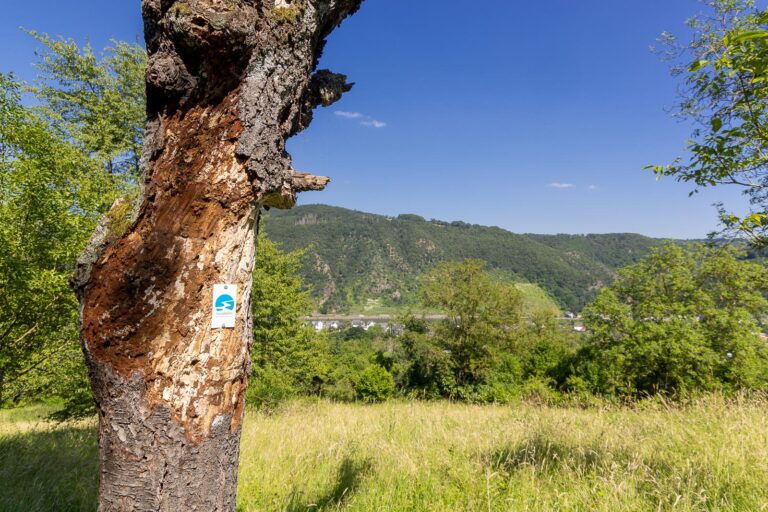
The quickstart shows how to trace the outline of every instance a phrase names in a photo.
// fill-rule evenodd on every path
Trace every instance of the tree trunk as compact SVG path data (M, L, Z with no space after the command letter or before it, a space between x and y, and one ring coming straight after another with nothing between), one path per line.
M251 342L250 293L255 251L254 227L261 207L291 208L299 191L322 189L329 180L293 171L284 140L309 125L314 107L332 104L350 89L345 77L324 70L313 73L327 35L363 0L144 0L142 6L150 61L147 74L148 122L142 163L142 198L129 219L123 219L131 205L118 201L96 231L73 276L73 286L81 302L82 341L99 414L100 487L98 508L105 511L174 510L235 511L237 465ZM213 329L211 323L213 284L237 284L236 326L232 329Z

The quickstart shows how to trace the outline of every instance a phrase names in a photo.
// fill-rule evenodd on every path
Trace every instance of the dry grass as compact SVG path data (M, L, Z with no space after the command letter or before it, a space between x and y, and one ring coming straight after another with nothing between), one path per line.
M566 510L593 511L718 510L749 511L768 510L768 404L763 400L728 401L720 397L712 397L682 409L654 403L642 408L553 408L524 404L509 406L475 406L445 403L395 403L373 406L294 402L275 415L249 413L243 432L240 475L239 511L303 510L408 511ZM54 429L0 412L0 510L92 510L95 491L95 430L91 425Z
M643 410L547 408L530 405L486 407L440 403L397 403L371 407L325 404L295 405L273 417L261 417L245 425L242 449L240 502L242 510L311 510L315 509L431 511L460 510L581 510L585 511L652 510L768 510L768 423L765 404L760 400L732 404L716 397L683 409L653 405Z

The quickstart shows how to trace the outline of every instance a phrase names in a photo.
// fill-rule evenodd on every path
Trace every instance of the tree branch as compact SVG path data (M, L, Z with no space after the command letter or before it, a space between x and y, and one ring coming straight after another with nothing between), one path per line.
M271 193L264 198L264 206L280 209L290 209L295 205L298 193L309 191L320 191L324 189L330 181L329 177L311 175L311 174L296 171L291 168L289 180L284 181L279 191Z
M320 106L328 107L341 99L343 94L350 91L355 83L348 83L346 75L332 72L326 69L318 71L312 76L308 87L301 100L300 111L289 135L294 135L308 127L312 121L314 109Z
M323 176L316 176L306 173L296 171L292 171L292 189L297 193L308 191L322 191L330 182L330 178Z

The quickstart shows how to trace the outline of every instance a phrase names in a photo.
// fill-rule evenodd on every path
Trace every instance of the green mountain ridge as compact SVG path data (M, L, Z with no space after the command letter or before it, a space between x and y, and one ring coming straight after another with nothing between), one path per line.
M311 285L324 313L359 312L373 307L401 309L413 304L419 277L441 261L475 258L487 261L489 269L504 278L538 285L556 300L561 308L579 312L601 287L613 281L617 269L636 262L664 240L629 233L586 235L554 235L516 234L500 228L425 219L413 213L390 217L323 205L303 205L287 211L270 210L264 217L264 225L269 237L285 250L308 249L302 276Z

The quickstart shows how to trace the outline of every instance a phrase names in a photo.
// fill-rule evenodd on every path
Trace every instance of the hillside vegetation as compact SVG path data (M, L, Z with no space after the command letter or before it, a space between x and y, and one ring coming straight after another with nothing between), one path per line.
M304 280L311 284L324 312L363 312L372 300L379 307L411 305L421 275L441 261L474 258L488 262L489 269L508 279L536 284L553 297L564 310L578 311L593 297L598 289L613 281L617 269L636 262L663 241L634 234L581 235L545 235L515 234L497 227L487 227L458 222L428 221L416 215L402 215L393 218L323 205L305 205L290 211L269 211L265 220L267 234L286 251L310 246L303 271Z

